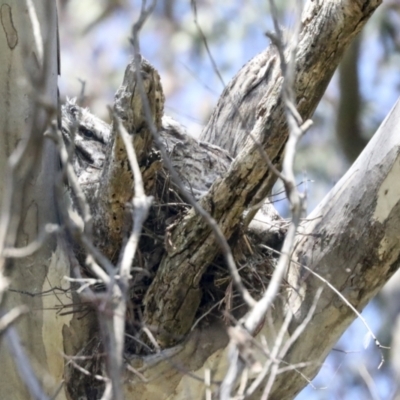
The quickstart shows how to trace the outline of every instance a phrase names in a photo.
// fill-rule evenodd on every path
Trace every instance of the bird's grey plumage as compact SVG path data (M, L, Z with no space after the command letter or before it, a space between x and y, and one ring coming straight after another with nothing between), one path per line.
M249 139L249 135L255 124L257 116L256 110L260 100L263 95L267 95L268 84L271 79L278 79L278 77L273 75L273 68L278 59L276 50L272 45L269 48L261 53L245 64L224 90L212 115L208 123L200 135L200 139L209 143L219 146L229 152L231 156L236 157L240 151L245 145Z
M64 141L70 153L70 159L81 186L96 182L100 179L101 173L104 165L107 145L111 138L111 127L103 121L95 116L87 109L78 106L75 99L67 99L67 101L62 107L62 133Z
M204 142L199 141L188 135L184 127L168 116L164 116L162 122L161 138L171 159L173 165L181 178L186 189L197 199L206 194L216 179L223 176L229 168L232 159L226 151L217 146Z
M206 193L217 178L222 176L228 169L232 160L227 151L208 143L199 141L188 135L185 128L181 124L165 115L162 120L161 138L166 150L186 189L197 199ZM75 99L69 100L62 106L62 130L64 141L71 151L71 161L76 175L84 191L86 186L92 186L100 180L105 161L111 148L107 146L111 139L111 126L107 124L92 114L88 109L79 107Z

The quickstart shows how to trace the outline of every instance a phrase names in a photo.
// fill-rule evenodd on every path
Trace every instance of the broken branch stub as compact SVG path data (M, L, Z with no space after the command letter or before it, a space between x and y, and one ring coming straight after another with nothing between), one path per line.
M140 74L145 94L148 100L152 117L152 122L157 130L161 130L161 124L164 108L164 97L159 74L149 62L141 57L140 64L140 71L137 71L135 61L131 62L126 69L123 83L117 92L115 97L114 112L116 117L120 118L125 128L132 137L133 144L141 170L147 181L152 181L156 172L159 168L159 163L152 165L157 161L157 157L152 158L153 162L149 163L152 141L152 137L143 107L143 103L138 81L138 74ZM112 261L116 261L121 245L124 233L130 232L130 218L126 218L129 211L126 206L133 195L133 177L128 162L125 146L113 123L111 139L108 145L106 161L101 180L101 188L98 201L94 215L97 240L96 244L103 253Z

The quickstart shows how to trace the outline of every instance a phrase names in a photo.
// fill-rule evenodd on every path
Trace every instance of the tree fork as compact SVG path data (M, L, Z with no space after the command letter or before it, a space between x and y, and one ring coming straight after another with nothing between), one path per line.
M241 223L243 214L250 206L257 204L269 194L277 178L269 169L262 156L259 146L265 151L274 164L279 165L288 133L283 103L281 99L282 81L281 71L276 52L267 49L244 66L224 92L210 121L212 128L208 125L202 137L223 146L232 126L242 126L243 119L249 114L249 110L256 108L255 126L245 126L243 131L232 130L233 134L241 136L241 149L224 179L217 179L207 195L202 198L200 203L218 223L228 240ZM163 347L172 346L177 339L187 334L193 322L201 294L199 283L205 270L218 253L219 248L206 221L192 210L184 217L171 234L172 245L160 264L159 270L146 295L144 316L146 323L158 331L157 339ZM298 110L304 119L308 119L316 108L350 41L358 34L381 1L362 1L350 3L343 1L329 0L306 3L302 18L302 28L297 46L295 84L293 89L296 95ZM250 84L244 84L249 76L258 77ZM249 97L249 89L258 91L256 97ZM252 99L251 107L246 103L247 97ZM238 107L232 105L232 99L239 105ZM237 152L236 148L227 149ZM241 93L239 87L245 87ZM237 92L241 95L237 101ZM265 71L260 74L256 72L261 70ZM258 90L262 84L263 90Z

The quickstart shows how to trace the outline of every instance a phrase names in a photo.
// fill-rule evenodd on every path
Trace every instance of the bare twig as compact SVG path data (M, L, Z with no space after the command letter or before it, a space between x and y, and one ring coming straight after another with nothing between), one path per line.
M66 276L64 276L64 279L70 282L76 282L81 284L80 288L76 290L77 293L81 293L82 292L87 288L93 285L99 284L104 282L104 280L91 278L73 278Z
M54 393L50 399L51 400L57 400L57 398L61 391L65 383L65 380L62 380L56 389Z
M148 327L144 326L146 327L143 327L143 331L146 335L155 348L158 353L162 352L161 351L161 349L153 335Z
M30 243L26 246L19 248L14 248L10 247L3 250L3 256L9 258L22 258L30 256L36 252L42 247L49 235L59 232L59 226L54 224L47 224L43 230L42 229L37 238L37 239Z
M292 220L287 232L285 240L282 247L282 252L267 289L263 296L251 310L245 318L243 325L248 332L254 333L278 294L281 283L289 265L294 244L295 237L303 209L303 196L297 191L293 167L297 143L306 130L310 126L310 122L303 123L301 117L298 113L294 105L295 101L293 90L295 55L296 46L293 47L292 56L288 67L284 53L284 43L281 31L276 20L276 8L273 0L270 0L271 10L273 15L276 34L274 43L278 50L280 58L282 74L284 78L282 94L286 110L286 114L289 130L289 138L285 150L285 155L283 163L283 171L281 175L288 199L290 201L292 213ZM239 359L238 352L231 352L229 357L230 361L230 367L221 387L220 400L228 400L238 373L244 368L243 361ZM301 19L299 15L297 26L299 31ZM268 373L269 366L265 369Z
M144 24L148 18L152 13L157 4L157 0L152 0L150 5L146 8L146 4L147 2L146 0L142 0L142 2L140 14L138 20L133 24L132 29L132 34L131 43L132 43L135 50L137 49L138 50L138 54L140 53L138 35ZM136 66L139 67L139 65Z
M129 363L126 363L126 368L131 372L137 376L138 376L141 381L145 383L149 382L148 381L148 379L136 369L132 367Z
M360 375L368 389L369 392L372 400L380 400L380 398L377 389L376 384L364 364L360 364L359 366L358 364L358 370Z
M381 357L381 361L378 367L379 370L385 361L384 354L382 350L385 349L390 349L390 347L382 345L377 338L370 327L365 319L359 311L344 297L342 293L337 289L327 280L307 266L297 262L292 261L305 269L318 279L329 287L332 291L336 293L341 300L347 305L362 322L373 339L376 347L380 350Z
M40 27L40 23L38 19L36 11L35 6L32 0L26 0L26 4L32 26L32 30L35 44L36 45L36 49L35 53L37 56L40 68L44 67L43 66L44 52L44 47L43 38Z
M134 178L134 195L132 202L134 208L133 219L133 228L122 252L121 262L119 266L120 278L118 282L115 282L113 290L113 297L117 299L115 309L113 312L113 322L112 326L105 321L101 321L102 326L107 330L108 342L111 347L107 349L107 357L110 365L109 372L111 380L113 399L122 399L123 395L121 391L121 377L123 360L125 329L125 317L127 305L130 274L130 270L138 245L142 229L142 225L147 217L152 201L152 197L147 197L144 192L143 181L131 138L118 117L114 116L114 122L118 132L121 136L126 148L128 159Z
M223 303L224 299L221 300L217 302L205 312L196 320L192 326L191 330L192 332L203 318L204 318L211 313L214 309L218 307Z
M246 392L246 395L251 395L255 391L265 378L270 370L271 366L275 361L277 357L283 341L288 329L290 323L293 317L293 315L289 310L286 315L283 323L275 340L274 346L267 361L264 366L263 369L251 385Z
M291 258L291 262L297 265L306 270L327 286L343 301L345 305L349 307L352 311L361 321L370 335L373 339L376 347L380 349L381 357L381 362L378 367L379 369L383 364L385 360L384 355L381 349L390 349L390 347L381 344L372 330L365 319L362 315L346 298L341 292L337 289L326 279L317 273L307 266L292 259ZM269 250L278 254L281 254L281 252L277 250L263 244L259 245Z
M19 306L15 307L5 314L0 318L0 335L9 327L22 315L28 312L28 308L25 306Z
M208 45L208 42L206 37L198 21L197 14L197 7L196 0L191 0L191 5L193 13L194 22L200 34L205 47L209 58L212 64L212 66L214 71L217 75L224 88L226 85L221 74Z
M13 120L7 129L19 133L13 137L12 143L18 143L7 161L6 169L3 173L3 178L0 221L0 303L2 302L4 293L8 286L8 282L4 275L6 259L9 256L21 257L34 251L40 247L40 240L36 243L32 243L26 247L18 249L14 248L16 242L21 220L26 210L23 210L23 198L28 178L37 174L42 155L44 138L43 133L55 111L54 102L48 99L42 102L52 103L50 107L45 108L39 98L44 99L51 84L56 81L48 80L51 49L50 40L46 42L43 38L35 8L31 0L27 0L25 4L28 10L28 18L31 24L30 32L33 32L37 58L34 71L31 64L28 60L28 52L21 54L27 56L24 63L26 76L14 74L20 81L27 78L27 85L23 89L31 102L29 112L31 124L24 119L26 130L21 127L21 123L17 128ZM1 330L5 330L4 335L7 346L18 372L30 395L33 399L44 400L48 399L35 375L28 357L25 353L21 344L18 332L12 324L27 308L21 306L13 309L6 314L2 311ZM55 21L49 17L44 34L48 36L55 33ZM20 29L19 36L21 43L18 47L24 52L28 47L24 30ZM55 17L55 3L46 0L44 7L49 10L50 17ZM7 79L10 87L15 89L13 79L10 75ZM51 173L47 180L50 188L52 184ZM13 106L22 106L18 101ZM25 107L25 95L23 102ZM7 134L6 130L2 134Z
M291 347L300 336L311 320L314 314L318 302L323 290L322 288L319 288L315 296L312 304L310 308L306 317L286 342L278 354L278 359L283 359ZM267 399L277 376L279 368L279 362L274 362L266 385L263 394L261 398L263 400L267 400Z
M206 392L205 394L206 400L212 400L212 392L210 388L211 384L211 372L209 368L206 368L204 372L204 383L206 388Z
M87 376L90 376L97 380L102 382L106 382L107 378L97 374L93 374L89 371L81 366L75 361L78 360L84 360L92 358L92 357L69 356L65 354L62 354L64 358L68 360L68 364L71 364L74 368L78 370L83 374Z
M35 375L27 356L24 351L21 343L19 337L17 330L12 326L5 331L5 336L8 348L15 362L20 375L28 390L32 398L36 400L49 400L49 397L44 393L38 380Z

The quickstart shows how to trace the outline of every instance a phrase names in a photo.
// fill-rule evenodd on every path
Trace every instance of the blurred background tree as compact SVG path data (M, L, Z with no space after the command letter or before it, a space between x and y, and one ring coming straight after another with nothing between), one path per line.
M248 60L267 46L269 42L264 33L272 29L267 0L233 0L229 2L206 0L165 0L159 2L153 15L146 24L140 37L142 53L159 70L166 97L166 113L185 125L193 136L198 136L217 101L224 86ZM385 1L372 18L360 37L350 48L326 92L314 115L314 126L301 142L297 159L298 181L307 192L309 212L313 209L357 157L399 96L400 88L400 0ZM107 121L107 105L111 104L115 92L122 80L125 67L133 56L128 39L132 24L140 13L141 0L60 0L61 79L60 90L62 98L84 95L84 105ZM374 346L366 347L365 328L356 320L338 343L315 380L299 395L297 399L383 399L396 398L396 381L388 361L379 371L379 354ZM390 344L395 320L399 312L400 278L398 273L379 297L365 309L363 314L372 328L380 333L381 343ZM294 25L294 0L277 1L281 24L288 30ZM282 215L287 215L287 202L278 195L272 198ZM281 189L278 183L276 193Z

